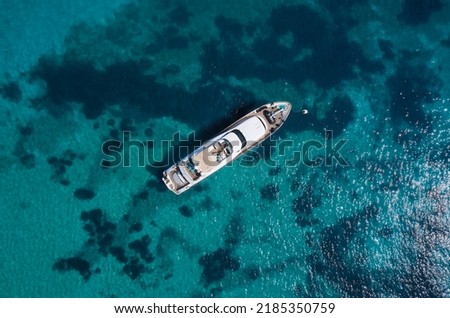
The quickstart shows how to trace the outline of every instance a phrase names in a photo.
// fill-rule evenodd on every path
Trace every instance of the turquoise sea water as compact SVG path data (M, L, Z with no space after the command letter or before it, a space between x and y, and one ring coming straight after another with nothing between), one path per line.
M0 228L0 297L450 297L450 88L448 82L450 75L450 2L442 0L416 1L172 1L1 1L0 20L0 194L1 217ZM166 189L161 180L161 172L174 158L192 149L196 138L205 141L238 117L264 103L284 99L293 103L293 112L280 131L250 154L178 197ZM99 163L113 153L129 159L129 165L101 167ZM301 150L307 143L315 145L308 153ZM110 139L113 151L101 145ZM123 131L132 132L124 141Z

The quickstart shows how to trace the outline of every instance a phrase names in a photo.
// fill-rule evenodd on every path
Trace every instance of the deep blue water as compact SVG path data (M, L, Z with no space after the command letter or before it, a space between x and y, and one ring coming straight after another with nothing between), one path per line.
M197 1L72 1L65 3L49 1L20 4L1 1L0 71L1 139L0 145L1 207L0 297L450 297L450 97L448 57L450 53L450 2L442 0L416 1L318 1L314 6L308 1L228 1L224 3ZM164 168L242 115L264 103L286 99L293 104L293 112L279 132L248 155L178 197L167 190L160 177ZM99 163L113 153L127 158L122 165L102 167ZM314 146L305 152L305 144Z

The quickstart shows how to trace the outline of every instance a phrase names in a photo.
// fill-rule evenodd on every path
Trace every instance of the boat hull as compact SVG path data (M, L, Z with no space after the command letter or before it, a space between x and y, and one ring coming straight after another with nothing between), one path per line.
M292 108L290 102L276 102L263 105L239 119L229 126L216 136L208 140L193 152L182 159L163 172L162 179L168 188L170 190L176 194L180 194L202 181L262 142L278 130L282 125L288 116Z

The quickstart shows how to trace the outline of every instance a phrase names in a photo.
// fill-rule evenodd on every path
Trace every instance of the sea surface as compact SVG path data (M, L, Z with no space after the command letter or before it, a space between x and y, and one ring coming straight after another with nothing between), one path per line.
M450 2L446 0L360 1L253 1L48 0L0 1L0 297L450 297ZM259 147L180 196L171 193L161 180L162 170L244 114L266 102L289 100L294 109L283 127Z

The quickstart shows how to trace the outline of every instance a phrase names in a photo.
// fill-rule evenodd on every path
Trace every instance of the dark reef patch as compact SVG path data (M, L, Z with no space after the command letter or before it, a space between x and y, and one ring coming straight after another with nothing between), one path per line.
M77 154L72 150L68 149L60 156L51 156L47 158L47 163L52 166L53 172L51 178L65 186L69 185L70 181L64 176L68 168L73 165L73 161L77 158Z
M245 231L245 224L243 224L242 218L238 215L240 214L236 214L231 217L224 230L224 241L226 245L226 249L227 248L231 250L234 250L241 241L244 235Z
M124 240L129 234L140 232L143 228L143 224L139 222L130 223L130 218L128 214L125 215L121 224L117 224L108 220L106 215L101 209L97 208L89 211L83 211L80 217L83 224L83 228L89 236L84 245L84 251L80 253L84 258L74 257L60 259L55 263L54 268L60 271L75 270L79 271L86 281L92 274L91 265L87 259L96 259L100 256L104 257L113 256L122 266L122 272L126 274L130 279L134 280L140 277L141 275L151 270L146 266L154 261L154 257L150 249L151 239L149 235L144 235L126 244Z
M19 132L21 136L26 137L30 136L33 132L33 127L30 125L24 125L26 126L22 126L18 127Z
M128 275L131 280L135 280L138 278L147 271L147 268L140 262L138 258L134 257L135 258L131 258L129 262L125 265L124 264L123 271L126 275Z
M186 205L182 205L184 206L180 206L179 209L178 209L181 214L182 215L186 217L192 217L194 213L192 209L188 206Z
M58 116L69 110L72 102L80 103L86 118L94 119L100 115L111 105L127 105L122 111L123 117L138 122L144 118L164 116L172 116L190 124L194 127L198 127L199 123L197 119L191 115L193 111L202 110L204 120L202 124L206 126L219 118L229 116L229 109L248 101L254 100L253 95L244 89L224 84L204 85L199 85L197 92L191 93L186 91L179 87L171 87L158 83L155 77L145 74L136 61L119 62L108 66L103 70L97 70L92 64L73 60L64 59L60 61L48 57L41 58L32 73L32 78L41 79L46 83L47 91L41 98L34 100L34 104L47 107L51 114ZM224 91L221 95L217 97L217 91Z
M202 276L205 281L207 285L219 281L225 277L226 271L230 270L235 271L240 268L240 263L238 259L231 256L231 250L223 248L220 248L215 251L211 253L207 254L203 256L199 259L199 263L203 268Z
M115 233L117 225L107 220L106 216L101 209L97 208L89 211L83 211L81 214L81 219L84 223L83 228L89 235L91 237L87 240L88 245L92 245L96 246L98 250L102 255L106 255L113 244L114 240Z
M321 249L326 261L327 261L334 266L342 265L341 253L350 242L356 233L361 230L366 230L371 220L379 214L379 208L374 204L366 207L360 212L350 217L342 219L335 225L327 228L323 231L322 236L323 240L321 245Z
M261 271L259 267L255 265L252 265L244 269L244 273L245 273L248 279L252 281L257 279L260 277L261 273Z
M129 248L139 255L140 259L148 263L152 262L155 259L149 250L149 246L151 242L150 236L146 235L145 234L142 238L129 243Z
M307 80L311 80L323 88L329 88L338 84L347 79L351 79L357 76L355 69L359 69L367 74L384 71L384 65L378 61L373 61L365 57L360 46L348 39L345 28L348 23L348 19L344 15L336 16L334 21L329 22L317 12L305 5L295 5L287 6L283 5L274 9L266 24L267 28L263 35L257 36L252 45L247 44L240 38L245 30L249 29L249 25L243 25L233 20L220 17L216 19L220 40L213 40L205 44L203 58L203 73L205 78L213 74L243 78L259 78L264 81L285 80L295 85L300 84Z
M148 199L149 195L149 190L147 189L143 189L145 190L142 190L133 196L132 204L133 206L137 206L137 205L140 201L144 201Z
M74 191L74 195L77 199L82 200L90 200L94 198L96 194L95 193L93 190L86 188L79 188Z
M273 168L269 169L269 176L274 176L279 175L281 171L281 167L275 167L277 168Z
M403 0L402 12L397 16L398 20L406 24L414 26L428 22L431 14L439 11L443 8L443 4L441 0Z
M303 190L302 194L297 198L293 200L292 211L297 215L311 215L313 209L319 206L321 202L320 197L314 194L314 191L312 186L307 185Z
M132 224L131 224L128 231L129 233L138 232L142 231L143 229L143 224L139 222L137 222Z
M231 44L233 41L240 40L244 34L244 26L236 20L222 16L215 17L215 22L216 26L219 30L220 37L227 43Z
M260 189L260 194L262 199L269 200L273 201L274 200L278 199L279 195L279 189L278 185L274 184L275 183L271 183L264 186L264 187Z
M128 261L128 257L126 256L126 252L124 248L119 246L112 246L110 249L110 251L111 255L115 257L120 263L125 263Z
M0 87L0 95L4 98L16 103L21 101L22 97L22 92L18 84L14 82L10 82L5 84Z
M46 58L41 58L33 73L34 77L40 78L46 82L47 90L46 95L41 99L36 102L45 102L48 106L50 112L56 115L61 113L63 106L69 102L77 102L83 104L83 110L86 118L96 118L104 111L108 104L127 102L137 105L141 102L150 100L145 88L149 91L164 91L164 87L155 83L152 79L143 76L136 62L127 62L114 64L109 66L103 71L96 70L91 64L77 61L71 61L64 60L60 62Z
M321 201L319 196L315 195L312 186L306 186L303 190L302 194L297 198L293 200L292 210L296 215L296 221L295 219L296 224L302 227L311 226L319 224L319 220L313 217L312 214L313 209L320 206Z
M35 166L35 156L33 153L25 152L19 155L19 160L20 162L25 168L30 169L34 168Z
M449 48L450 48L450 34L449 34L446 39L441 40L441 42L440 42L444 47Z
M205 198L200 202L199 206L200 210L208 211L212 211L220 207L220 203L219 202L215 202L210 196L205 196Z
M308 262L312 267L311 271L316 275L324 276L333 283L339 285L344 297L374 297L377 295L374 285L373 278L365 271L361 262L357 260L349 252L349 246L358 232L368 233L367 232L371 222L380 212L379 208L374 204L367 206L353 216L341 219L338 223L323 230L321 234L320 253L313 253L308 258ZM359 246L364 242L358 242ZM310 279L314 280L314 276Z
M55 270L62 272L73 270L77 271L83 278L86 281L88 281L92 275L91 266L89 262L81 257L69 257L71 258L67 258L61 259L54 263L53 268Z
M354 105L348 96L338 96L334 97L332 102L331 107L327 112L325 118L320 125L323 129L332 130L334 134L339 135L354 119L356 109Z

